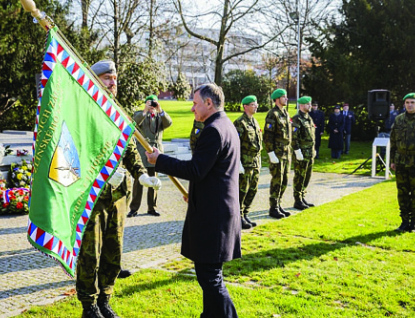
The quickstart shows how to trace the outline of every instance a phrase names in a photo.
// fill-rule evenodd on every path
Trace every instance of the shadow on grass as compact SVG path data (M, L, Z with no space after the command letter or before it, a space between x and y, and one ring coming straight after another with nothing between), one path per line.
M386 236L393 237L401 234L394 231L384 231L371 234L354 236L338 242L323 242L288 248L279 248L267 250L256 253L245 254L242 259L230 263L224 266L229 267L225 270L231 275L240 275L241 271L245 275L249 274L249 272L267 270L279 267L284 268L288 263L304 260L308 261L322 256L331 252L335 251L358 244L363 246L368 245L372 241Z
M196 277L185 275L179 273L175 274L171 278L158 280L153 282L141 283L136 284L131 282L126 286L121 288L121 293L120 291L119 296L123 297L127 297L134 294L139 292L143 292L160 288L160 287L167 286L171 284L175 284L179 282L185 282L196 281ZM154 275L157 277L157 274Z

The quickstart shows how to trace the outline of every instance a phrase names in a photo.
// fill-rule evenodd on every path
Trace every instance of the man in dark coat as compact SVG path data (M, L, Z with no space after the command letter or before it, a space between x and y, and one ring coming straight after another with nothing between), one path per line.
M321 137L324 133L325 121L325 117L324 112L318 109L318 104L317 102L313 102L312 106L312 110L309 114L313 120L313 121L315 125L315 141L316 159L319 159L319 150L321 143Z
M155 147L152 154L146 153L149 162L155 164L156 171L191 181L189 187L188 207L182 236L181 254L194 262L197 279L203 291L203 312L200 317L237 317L236 310L223 281L222 266L224 262L241 257L241 223L239 207L239 178L240 144L237 132L232 123L223 111L224 97L222 89L214 84L208 84L198 87L195 91L192 112L194 112L196 121L204 123L204 128L199 134L191 160L187 161L175 159L162 154Z
M344 149L343 154L348 154L350 149L351 134L352 130L352 125L354 125L356 121L354 112L349 110L349 106L346 102L343 106L342 114L344 118Z
M343 142L344 122L344 118L340 112L340 105L335 105L334 113L330 115L328 123L328 130L330 135L329 139L329 143L328 147L331 148L331 157L335 159L339 159L343 148Z

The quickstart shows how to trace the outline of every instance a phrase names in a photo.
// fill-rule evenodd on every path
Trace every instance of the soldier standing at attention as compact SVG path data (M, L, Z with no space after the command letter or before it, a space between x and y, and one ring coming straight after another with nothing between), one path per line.
M305 198L306 189L309 183L312 174L313 160L315 153L314 147L315 145L315 126L313 120L309 114L311 106L311 97L307 96L303 96L298 100L299 110L297 114L292 119L292 146L296 158L294 161L294 172L295 170L293 189L294 187L294 200L295 198L294 208L301 210L314 206L314 204L308 203Z
M241 101L244 108L244 113L237 119L233 122L239 135L241 152L240 156L239 183L239 195L242 229L248 229L257 225L256 223L250 220L248 216L249 210L258 189L259 176L261 165L262 135L261 130L257 121L253 116L257 111L258 106L256 96L252 95L248 95Z
M390 138L391 147L390 151L391 165L391 169L396 171L396 181L398 193L398 200L402 222L400 226L395 230L400 232L409 231L413 231L415 226L415 93L409 93L404 98L405 112L397 116L393 125Z
M125 178L125 170L118 168L103 189L95 204L85 228L80 251L77 262L76 273L76 286L77 296L83 307L82 318L114 318L118 317L109 304L109 300L113 292L115 283L121 268L121 261L125 214L117 209L116 202L127 194L127 186ZM127 169L142 185L149 187L160 188L161 184L160 180L154 177L149 177L133 142L131 140L125 152L123 163ZM114 62L109 60L103 60L92 65L91 69L99 78L104 86L116 97L117 91L117 75Z
M281 206L281 199L287 187L288 179L288 174L290 167L291 124L289 115L285 107L288 101L287 94L284 89L277 89L272 93L271 98L276 106L270 110L266 117L264 132L264 145L269 157L270 162L269 167L272 178L270 185L270 203L269 216L279 219L290 216L289 212L284 210Z
M172 120L168 113L162 109L160 104L156 95L150 95L145 100L144 111L137 111L134 115L134 119L143 135L152 147L156 147L162 151L163 151L162 139L163 139L163 131L172 125ZM140 207L143 194L143 187L135 178L133 185L133 189L132 198L130 204L130 211L126 217L132 217L137 216ZM149 187L147 194L147 213L154 216L160 216L160 212L156 211L157 203L157 191ZM143 162L150 176L157 176L153 165L148 162L145 153L145 149L141 144L137 143L137 147Z
M325 123L325 117L324 112L318 109L318 103L313 101L312 105L312 109L309 113L309 114L312 118L316 129L315 130L315 146L316 154L315 158L319 160L319 150L321 143L321 137L324 133Z

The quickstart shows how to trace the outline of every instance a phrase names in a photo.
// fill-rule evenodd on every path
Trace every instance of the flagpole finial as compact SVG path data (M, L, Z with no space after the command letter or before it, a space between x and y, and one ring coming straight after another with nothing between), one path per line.
M29 12L39 23L46 31L52 27L53 27L53 21L43 12L41 12L38 8L37 10L36 3L32 0L20 0L21 3L25 11Z

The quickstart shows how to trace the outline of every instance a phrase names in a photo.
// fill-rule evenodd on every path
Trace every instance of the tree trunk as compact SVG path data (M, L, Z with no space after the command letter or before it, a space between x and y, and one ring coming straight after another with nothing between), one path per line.
M117 71L119 68L119 38L120 38L118 22L119 16L118 4L117 0L113 0L114 14L114 61Z
M154 17L153 18L154 13L153 11L154 5L154 1L156 0L150 0L150 4L149 21L149 32L148 51L148 55L150 59L152 56L153 43L154 31L153 21Z
M81 0L82 14L82 28L87 28L88 26L88 15L90 4L90 0Z

